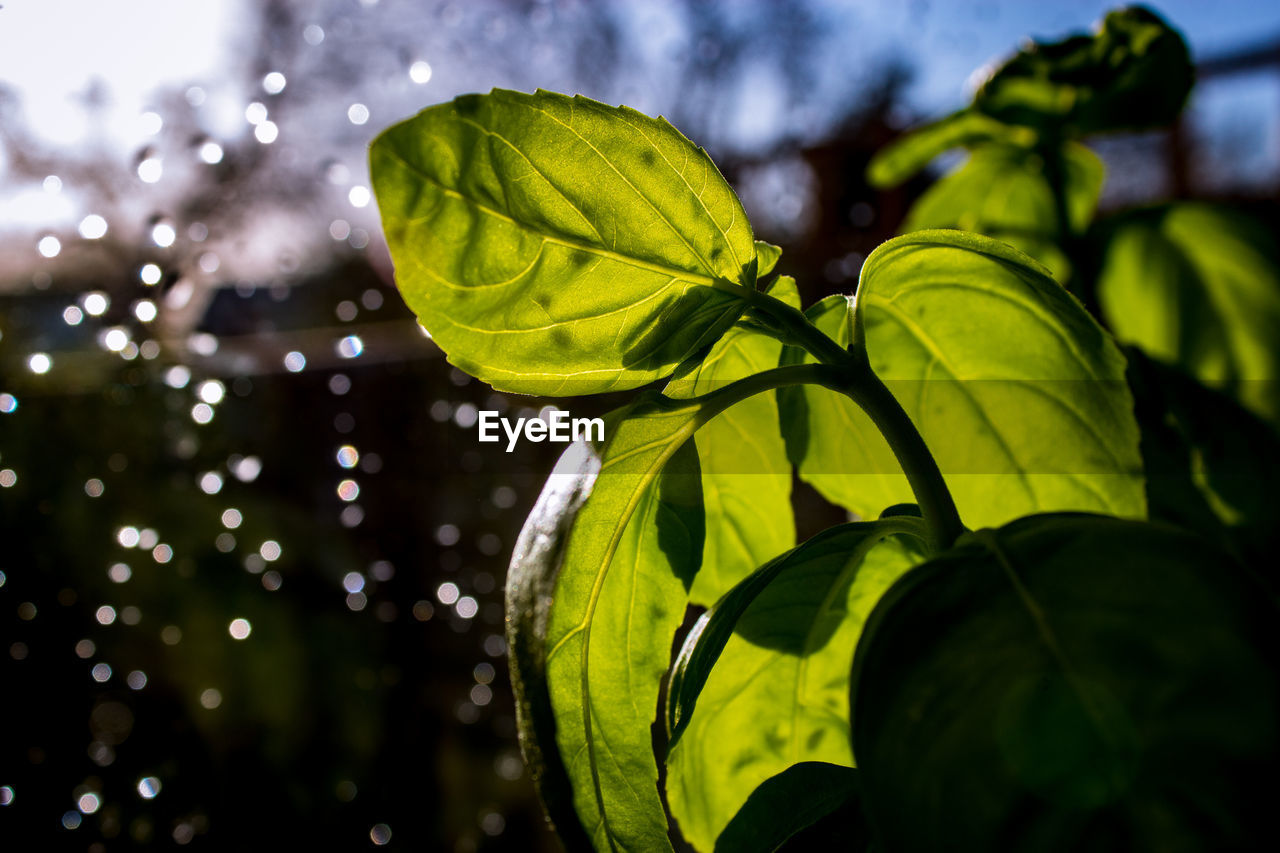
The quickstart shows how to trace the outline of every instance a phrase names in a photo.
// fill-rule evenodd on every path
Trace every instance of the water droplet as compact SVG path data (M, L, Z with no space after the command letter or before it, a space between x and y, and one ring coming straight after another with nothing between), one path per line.
M452 605L459 599L459 591L457 585L452 582L446 582L441 584L437 589L436 594L437 599L444 605Z
M220 381L212 379L202 382L197 389L197 395L203 401L211 405L215 405L222 401L225 395L225 385Z
M340 482L337 488L337 494L343 500L349 502L353 501L359 496L359 485L353 480L347 479Z
M354 335L350 335L339 340L335 347L335 351L340 357L348 359L357 357L362 354L364 347L363 340L359 337Z
M199 147L199 155L201 160L206 164L213 165L222 161L224 154L222 146L213 141L206 141Z
M162 271L160 267L153 263L149 263L142 266L139 271L139 278L143 284L150 286L158 284L162 277Z
M412 82L419 85L426 84L431 79L432 71L431 65L422 59L411 64L409 68L409 76Z
M260 143L267 144L273 143L278 137L279 132L278 127L274 122L268 121L264 121L257 125L254 132L255 136Z
M113 327L102 331L101 343L104 348L113 352L122 352L129 343L129 337L127 331L121 327Z
M148 323L154 320L158 314L156 305L152 300L144 299L135 303L133 307L134 313L138 320L144 323Z
M286 76L282 73L277 71L272 71L265 75L262 81L262 87L267 94L274 95L278 94L284 90L287 84Z
M348 191L348 198L351 205L357 208L363 208L367 206L372 198L369 189L362 185L355 185Z
M166 222L158 222L151 228L151 239L155 245L162 248L166 248L172 246L176 239L176 232L172 225Z
M86 239L95 240L105 236L108 229L108 225L105 219L101 215L95 214L89 214L83 218L79 225L78 229L81 236Z
M161 179L163 171L162 160L158 157L147 157L138 164L137 171L138 176L143 182L152 184L156 183Z
M359 454L356 448L351 445L344 445L337 450L336 459L339 465L345 469L351 469L357 465L359 458Z

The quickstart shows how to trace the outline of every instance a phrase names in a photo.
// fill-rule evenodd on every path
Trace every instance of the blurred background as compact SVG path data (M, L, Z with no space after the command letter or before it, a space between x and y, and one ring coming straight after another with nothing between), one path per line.
M205 0L4 0L0 14L0 838L5 849L277 849L282 845L459 851L555 849L519 757L504 652L501 593L508 554L555 452L527 442L510 455L474 442L476 408L537 410L551 402L499 395L450 367L399 300L368 186L366 146L381 128L430 104L493 87L565 90L663 115L710 152L742 196L760 238L784 245L783 269L799 278L807 302L853 286L865 254L893 233L929 176L887 193L869 189L862 174L870 154L905 129L965 104L977 70L1013 50L1023 36L1055 38L1091 26L1108 4L1070 0L1038 2L766 0L509 0ZM1280 189L1280 4L1178 0L1159 8L1189 39L1200 77L1183 124L1164 132L1106 138L1095 146L1110 168L1104 210L1173 196L1243 203L1274 221ZM611 401L581 400L572 408L594 415Z

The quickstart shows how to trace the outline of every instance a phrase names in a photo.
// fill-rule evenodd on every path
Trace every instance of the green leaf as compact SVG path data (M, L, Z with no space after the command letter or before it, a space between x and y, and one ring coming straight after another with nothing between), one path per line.
M885 595L868 622L852 668L853 741L867 816L882 847L894 851L977 850L1263 850L1277 846L1272 790L1280 754L1280 640L1275 602L1219 551L1191 535L1162 526L1095 516L1058 515L1022 519L998 531L983 531L908 573Z
M715 850L719 853L766 853L786 849L804 850L831 849L827 844L819 846L813 837L815 826L825 818L837 817L840 831L828 841L838 843L840 849L854 851L869 849L870 837L860 810L857 771L848 767L813 761L796 764L764 782L754 792L717 839Z
M867 169L867 180L871 186L881 188L896 186L920 171L937 156L956 147L974 148L991 143L1027 148L1035 144L1036 135L1027 129L1008 125L967 108L908 133L881 149L872 158Z
M1208 204L1184 203L1133 213L1108 224L1105 233L1105 253L1097 285L1097 297L1104 320L1120 340L1134 343L1153 357L1179 366L1206 384L1224 390L1273 424L1280 424L1280 400L1275 388L1280 376L1280 263L1271 234L1247 217Z
M808 316L839 344L847 345L861 322L871 364L913 421L939 465L965 523L972 527L996 525L1038 511L1079 510L1137 517L1146 515L1137 432L1120 350L1075 299L1020 252L987 238L958 231L923 231L890 240L873 252L863 267L855 309L845 297L832 297L811 308ZM824 389L808 387L780 392L780 405L789 452L801 476L826 497L864 518L875 517L885 507L914 500L889 448L867 417L848 400ZM784 361L801 357L789 350Z
M1225 394L1209 389L1177 370L1145 357L1139 350L1127 350L1129 383L1135 399L1135 411L1142 433L1141 444L1151 518L1168 522L1196 532L1216 542L1247 564L1259 568L1274 564L1274 554L1280 551L1280 496L1273 484L1280 481L1280 438L1273 429ZM1273 567L1263 576L1272 589L1280 592L1280 582Z
M775 245L762 241L757 240L754 242L758 264L757 277L762 279L773 271L782 254L782 249Z
M920 517L899 516L872 522L855 522L828 529L796 548L766 563L727 592L721 600L699 618L687 636L672 668L667 695L669 746L674 748L691 719L700 693L744 613L784 572L805 571L799 568L811 563L820 563L828 569L856 572L867 553L884 539L892 535L912 535L922 543L927 539Z
M713 419L697 432L695 440L701 466L707 533L701 570L690 593L692 602L707 607L759 565L795 545L795 527L791 504L791 468L779 427L776 394L771 391L744 399ZM670 382L664 393L676 399L706 394L739 379L762 372L778 364L782 344L740 320L690 373ZM793 279L780 277L769 294L798 308L799 298Z
M701 850L709 850L758 785L796 763L810 759L851 766L847 714L848 666L866 616L885 589L922 556L917 544L902 537L884 539L885 528L855 523L824 531L761 572L777 575L750 601L759 575L747 580L719 605L727 611L749 600L721 654L723 664L711 670L699 695L696 712L680 719L687 727L667 757L667 792L669 805L684 837ZM690 689L706 668L687 643L677 668ZM718 644L720 629L732 619L707 620L697 630L709 644ZM684 697L693 691L676 684L671 689Z
M757 263L750 225L736 196L707 156L665 121L583 98L495 90L487 95L468 95L429 109L379 135L371 149L372 181L402 295L453 364L502 390L543 395L583 394L633 388L670 374L687 356L715 340L744 308L742 289L755 287Z
M1078 35L1053 43L1033 42L994 71L975 95L974 108L1000 121L1042 129L1048 133L1076 135L1115 130L1148 128L1172 123L1182 109L1195 77L1185 42L1180 35L1149 9L1133 6L1108 13L1095 35Z
M1058 246L1060 235L1053 189L1042 155L1031 150L1004 145L988 145L975 149L965 163L930 187L911 209L902 229L903 233L934 228L954 228L984 234L1011 244L1050 268L1059 281L1065 281L1070 273L1070 261ZM1102 187L1105 171L1101 160L1084 146L1070 143L1062 148L1064 183L1070 226L1076 232L1084 232L1092 219Z
M553 820L563 828L567 798L596 850L667 849L666 820L659 796L650 730L673 635L683 618L687 593L701 557L703 529L697 455L687 441L699 423L702 406L648 395L608 419L603 450L579 442L566 451L521 535L508 576L508 621L522 741ZM557 754L548 761L551 743Z

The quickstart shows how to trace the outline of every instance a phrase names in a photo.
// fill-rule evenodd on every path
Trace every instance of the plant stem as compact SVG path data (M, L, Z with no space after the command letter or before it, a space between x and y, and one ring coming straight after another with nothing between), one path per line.
M948 549L965 529L948 488L935 460L919 432L897 400L870 367L869 363L864 361L857 373L850 375L842 391L866 412L886 440L907 478L920 509L927 528L930 547L934 552Z
M949 548L965 529L949 490L935 460L915 425L893 395L871 368L859 327L853 328L851 349L845 349L812 324L800 311L761 293L752 303L757 315L771 320L784 343L798 344L820 361L821 365L837 370L836 376L823 373L808 381L842 393L863 409L886 440L908 480L925 522L931 549L936 552Z

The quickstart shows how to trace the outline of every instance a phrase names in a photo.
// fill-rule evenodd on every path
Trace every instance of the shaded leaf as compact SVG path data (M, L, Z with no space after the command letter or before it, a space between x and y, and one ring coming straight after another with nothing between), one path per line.
M702 528L699 480L692 446L679 452L698 424L699 404L677 404L648 396L608 418L604 448L577 442L566 451L522 531L507 578L508 637L522 748L551 818L569 845L587 838L596 849L660 849L667 844L665 815L659 797L649 729L673 635L683 617L687 590L700 559Z
M1193 82L1194 72L1184 39L1155 13L1143 7L1132 6L1107 13L1095 35L1075 35L1059 42L1032 42L997 68L976 92L974 108L1003 122L1043 129L1050 133L1084 134L1125 129L1141 129L1169 124L1179 115Z
M1096 296L1104 320L1120 340L1136 344L1153 357L1179 366L1203 382L1226 391L1273 424L1280 424L1280 398L1276 384L1280 377L1280 263L1272 235L1246 216L1206 204L1184 203L1131 213L1107 224L1100 239L1106 242Z
M798 762L812 760L851 766L847 709L849 664L865 618L886 588L912 565L924 559L913 539L867 534L873 525L844 525L823 532L762 571L777 573L763 590L745 589L748 604L721 653L722 664L711 670L699 695L696 711L683 720L688 726L667 757L667 791L669 806L686 840L707 851L759 784ZM709 642L719 632L719 622L703 632ZM730 596L759 579L753 575Z
M1070 294L1016 250L984 237L957 231L922 231L894 239L872 253L863 268L855 307L844 297L832 297L809 309L808 316L839 344L848 345L857 320L862 323L871 364L916 425L940 467L964 522L972 527L996 525L1036 511L1081 510L1140 517L1146 513L1137 430L1124 373L1124 359L1113 342ZM864 413L845 398L819 387L780 391L780 403L788 449L801 477L829 499L863 518L874 517L885 507L914 500L889 447ZM802 355L789 349L783 360L796 360Z
M892 851L974 850L1185 851L1211 849L1272 849L1277 843L1272 794L1280 751L1280 641L1274 603L1230 558L1194 536L1158 525L1095 516L1059 515L1024 518L1004 528L968 536L956 548L910 571L886 594L868 621L853 667L853 736L866 812L879 842Z
M1058 246L1061 238L1052 184L1042 155L1028 149L1002 145L988 145L975 149L965 163L930 187L913 206L902 228L903 233L932 228L954 228L984 234L1011 244L1047 266L1059 281L1065 281L1070 273L1070 261ZM1082 145L1068 144L1062 150L1065 194L1072 231L1083 232L1092 219L1102 187L1105 169L1098 157Z
M707 530L702 567L690 595L695 604L710 605L760 564L795 545L795 526L791 506L791 468L779 428L776 394L770 391L744 399L714 418L694 435L702 470ZM709 393L731 382L777 366L782 344L741 321L715 344L708 355L690 373L672 381L664 391L669 397L685 398ZM799 298L793 279L780 277L769 294L798 308Z
M854 573L869 551L890 535L910 535L924 543L925 529L918 517L901 516L873 522L856 522L828 529L794 549L766 563L730 590L709 610L700 617L689 633L672 667L667 698L667 722L670 746L674 747L692 717L699 696L721 654L743 615L782 573L810 571L807 564L820 563L827 569ZM820 630L811 640L819 648L826 641ZM769 640L760 640L760 645L773 646ZM787 647L795 654L802 649Z
M1210 538L1259 571L1272 590L1280 590L1273 565L1273 556L1280 548L1280 497L1273 485L1280 480L1280 438L1273 429L1225 394L1209 389L1177 370L1145 357L1139 350L1126 351L1129 364L1127 373L1135 401L1135 411L1142 434L1141 444L1151 518L1175 524Z
M707 156L665 121L627 109L541 91L533 95L496 89L488 95L468 95L429 109L379 135L371 149L372 180L402 295L454 365L502 390L543 395L583 394L637 387L671 373L687 356L715 340L743 310L742 288L755 287L757 263L750 225L736 196Z
M852 768L815 761L796 764L764 782L753 792L716 841L715 850L721 853L772 853L781 849L813 850L816 839L802 837L823 818L834 817L841 819L837 837L842 849L854 851L868 849L869 837L859 804L857 771Z

